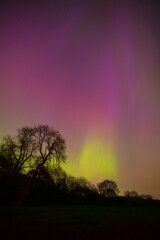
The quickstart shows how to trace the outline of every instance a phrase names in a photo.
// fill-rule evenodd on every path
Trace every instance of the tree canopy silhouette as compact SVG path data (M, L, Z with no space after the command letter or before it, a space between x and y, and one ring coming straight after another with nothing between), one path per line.
M124 194L125 197L128 198L138 198L139 196L139 194L135 191L125 191Z
M32 143L35 148L34 154L31 160L30 165L34 170L30 180L26 185L20 195L18 200L18 204L21 205L23 201L24 197L36 180L37 175L40 170L48 161L53 163L51 164L54 164L59 165L60 163L65 161L66 157L65 153L65 149L66 147L64 138L62 138L61 134L57 131L47 125L39 125L33 128L32 129Z
M40 125L33 127L24 127L17 130L17 135L14 137L8 136L4 138L0 150L0 160L1 158L0 165L4 164L2 168L4 172L4 166L6 167L6 172L8 171L11 177L11 180L15 179L20 172L29 171L30 169L29 180L25 184L22 190L18 200L18 204L20 205L23 203L24 197L36 180L36 178L39 173L48 162L53 165L60 165L60 163L65 161L66 157L65 153L66 145L64 139L58 131L47 125Z
M0 147L0 151L1 159L3 159L3 172L5 168L5 171L9 173L8 174L12 176L12 180L25 168L27 167L26 164L33 156L33 152L35 151L36 147L32 139L33 131L32 129L27 127L23 127L23 128L17 130L17 135L14 137L9 136L4 137L2 143ZM4 160L5 158L5 162L4 164ZM2 167L2 163L1 161L1 165Z
M99 193L107 197L114 197L118 196L119 192L118 186L117 186L116 182L109 180L105 180L97 184L98 189Z
M22 128L17 130L17 135L14 137L9 136L9 135L3 138L2 143L0 146L0 178L2 185L1 183L0 191L3 199L7 195L8 191L13 187L20 173L24 173L24 172L27 167L28 163L31 159L35 150L35 145L33 144L32 135L33 132L31 128L25 127Z

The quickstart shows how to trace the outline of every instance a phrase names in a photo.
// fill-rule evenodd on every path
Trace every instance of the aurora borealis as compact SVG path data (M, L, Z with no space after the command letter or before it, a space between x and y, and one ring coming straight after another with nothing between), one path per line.
M108 1L98 0L77 0L35 1L2 1L0 9L1 18L0 23L1 34L0 43L0 68L0 137L9 134L14 134L17 128L28 125L41 124L48 124L61 132L66 140L68 160L64 168L74 176L83 176L94 183L107 178L116 181L122 193L126 190L135 190L140 193L148 193L160 199L160 104L160 34L159 25L160 21L159 14L160 6L158 1L126 0L112 0Z

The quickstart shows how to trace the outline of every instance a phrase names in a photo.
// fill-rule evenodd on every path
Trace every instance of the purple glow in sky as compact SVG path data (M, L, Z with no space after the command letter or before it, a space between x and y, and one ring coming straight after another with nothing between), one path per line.
M0 27L1 31L0 46L0 137L9 134L14 134L16 129L25 125L46 124L53 126L60 131L66 140L68 160L66 164L67 171L73 175L86 177L93 182L100 181L107 178L115 180L122 192L126 190L135 190L141 193L148 193L160 199L160 110L159 106L160 98L160 46L159 13L160 7L158 1L137 1L113 0L107 1L83 0L36 1L2 1L0 8Z

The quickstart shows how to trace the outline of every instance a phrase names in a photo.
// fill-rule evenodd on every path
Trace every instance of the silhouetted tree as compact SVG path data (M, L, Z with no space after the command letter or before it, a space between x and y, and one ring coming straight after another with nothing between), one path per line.
M67 176L68 176L66 172L61 168L62 167L58 165L57 167L57 165L53 166L53 165L49 167L49 171L51 172L52 176L53 179L56 184L58 184L60 182L65 181L66 183Z
M35 149L34 154L30 162L30 167L34 168L33 169L32 175L29 182L27 182L22 191L20 195L18 201L19 206L23 203L24 198L26 194L35 182L37 177L38 173L47 162L58 165L62 162L64 162L66 158L65 151L65 141L62 137L60 133L47 125L39 125L32 128L31 127L32 135L32 142L34 147L35 145Z
M105 180L97 184L98 189L99 193L107 197L114 197L118 196L119 192L118 186L117 186L116 182L109 180Z
M124 194L125 197L128 198L138 198L139 196L139 194L135 191L125 191Z
M0 179L5 178L11 175L11 167L9 159L8 160L5 156L1 155L0 156Z
M25 165L28 160L32 158L33 154L34 150L35 152L36 147L32 139L33 131L33 129L26 127L24 127L21 129L16 130L18 131L17 135L14 137L9 136L4 137L2 143L0 147L0 154L3 159L5 159L6 163L6 168L7 172L14 177L16 177L19 172L27 166ZM4 171L5 167L3 164L3 169Z
M9 136L9 135L3 138L2 144L0 146L0 177L2 182L3 180L3 184L1 184L1 192L3 192L3 195L7 195L6 194L11 187L13 187L19 174L24 172L26 167L28 167L27 164L32 157L35 150L35 146L32 139L33 130L27 127L23 127L22 129L18 129L17 131L17 135L14 137Z
M153 198L151 195L147 194L144 194L140 195L141 198L145 200L152 200Z

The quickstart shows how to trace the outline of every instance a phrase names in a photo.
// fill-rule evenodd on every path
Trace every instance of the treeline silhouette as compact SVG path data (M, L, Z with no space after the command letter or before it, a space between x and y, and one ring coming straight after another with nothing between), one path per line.
M28 127L24 127L18 130L15 137L8 136L4 137L0 147L0 204L37 205L68 204L108 204L115 205L113 204L125 205L129 204L136 205L151 205L160 206L160 200L154 200L151 195L140 195L134 191L126 191L123 196L119 196L119 190L116 182L107 179L95 185L91 184L89 181L82 177L77 178L67 174L61 167L61 163L65 161L66 157L65 152L65 141L60 134L60 133L47 125L39 125L32 128Z

